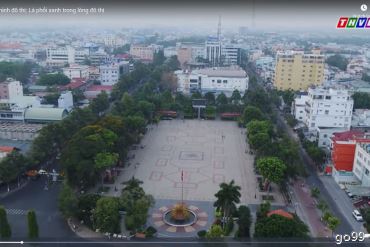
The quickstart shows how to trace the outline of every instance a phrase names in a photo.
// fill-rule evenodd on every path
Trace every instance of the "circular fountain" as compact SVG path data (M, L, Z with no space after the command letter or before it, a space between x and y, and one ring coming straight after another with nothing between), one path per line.
M171 226L178 227L184 227L192 225L196 222L197 218L197 216L195 212L191 210L183 203L177 203L173 208L167 211L163 214L163 221L167 224Z

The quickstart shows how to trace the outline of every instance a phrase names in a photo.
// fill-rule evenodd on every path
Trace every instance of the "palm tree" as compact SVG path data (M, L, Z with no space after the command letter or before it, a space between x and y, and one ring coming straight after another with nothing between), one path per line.
M240 203L240 199L241 195L240 193L241 187L237 185L235 185L235 181L233 179L231 182L227 183L221 183L220 186L220 190L214 195L217 199L214 204L215 207L223 212L223 216L228 220L230 216L231 211L236 208L235 204Z
M138 179L133 176L131 176L133 177L129 180L125 182L122 182L122 184L126 185L125 190L131 190L133 188L141 187L139 186L144 183L142 181Z

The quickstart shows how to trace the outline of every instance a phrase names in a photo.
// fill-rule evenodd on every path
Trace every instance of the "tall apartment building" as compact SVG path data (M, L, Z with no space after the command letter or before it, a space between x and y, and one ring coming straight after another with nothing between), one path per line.
M130 46L130 55L137 59L149 61L153 61L154 55L154 54L156 51L157 50L155 46L152 45L148 46L138 44L134 44Z
M190 71L184 71L180 70L175 72L178 80L178 87L177 91L182 92L185 94L189 94L198 91L202 93L212 92L213 93L218 94L222 92L226 94L227 96L231 96L233 91L237 90L243 95L248 88L248 84L249 80L246 72L240 68L236 66L232 66L228 67L210 68Z
M355 176L360 182L362 187L370 187L370 143L368 142L360 142L356 144L355 158L354 161L353 172Z
M353 105L353 100L351 96L347 90L340 89L336 89L314 88L308 88L308 98L306 102L305 110L306 114L306 124L309 130L314 130L318 128L342 128L346 130L350 130Z
M229 44L231 45L222 45L221 49L222 59L222 65L239 65L241 61L241 48L237 46L233 45Z
M100 79L101 85L112 85L116 84L121 76L129 72L129 62L127 61L124 61L120 62L113 62L109 64L102 65L99 67L100 75Z
M206 58L209 62L211 66L216 67L220 65L221 61L221 42L219 38L215 37L208 37L205 44L205 60Z
M273 80L274 85L277 89L282 90L286 90L290 89L295 90L307 90L310 86L315 85L322 85L324 78L324 56L320 54L320 50L313 50L312 54L306 54L302 51L290 51L281 53L277 53L276 60L275 72Z

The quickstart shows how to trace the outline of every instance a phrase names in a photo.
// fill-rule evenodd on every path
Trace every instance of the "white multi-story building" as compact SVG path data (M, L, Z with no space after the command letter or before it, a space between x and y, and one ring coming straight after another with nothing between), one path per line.
M219 66L221 62L221 41L216 37L208 37L205 44L205 59L207 59L211 65L212 66Z
M368 142L358 142L356 145L355 156L354 161L353 172L356 178L361 182L361 186L366 187L370 187L370 143Z
M199 90L202 93L212 92L213 93L218 94L222 92L229 96L230 96L234 90L237 90L243 95L248 88L248 82L249 80L246 72L239 67L235 66L230 67L214 68L209 68L205 69L195 70L191 72L187 71L176 71L175 73L178 79L178 91L187 94L189 94Z
M82 50L74 49L76 48L69 46L65 46L67 47L47 48L47 57L46 62L48 66L63 66L68 63L68 64L81 63L82 63L90 53L86 50Z
M165 48L164 49L164 55L167 59L168 58L172 56L177 56L177 48L175 47L167 47Z
M99 67L100 75L100 79L101 85L112 85L116 84L121 76L129 72L129 68L130 66L128 61L123 61L121 62L115 62L108 64L102 65Z
M349 131L351 124L352 113L353 107L353 100L351 96L347 90L339 89L327 89L319 87L320 88L308 88L308 98L306 102L305 113L306 111L306 125L309 130L314 130L318 128L343 128Z
M240 64L241 54L241 48L237 46L233 45L229 44L231 45L222 45L221 49L222 57L222 64L225 65L235 65Z
M306 122L306 111L305 113L306 104L308 97L307 93L303 92L298 94L297 95L292 103L291 112L295 119L304 123Z
M89 76L89 67L85 65L83 65L73 64L66 68L63 68L63 73L68 77L71 79L76 78L80 78L87 79Z

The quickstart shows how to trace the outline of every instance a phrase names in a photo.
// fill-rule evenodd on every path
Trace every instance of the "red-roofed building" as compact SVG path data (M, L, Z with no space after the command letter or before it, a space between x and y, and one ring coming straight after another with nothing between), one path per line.
M129 54L119 54L115 55L115 58L120 59L127 60L131 58L131 55Z
M331 144L332 151L331 156L334 167L337 171L347 171L351 172L353 168L353 163L355 152L356 145L356 141L366 139L364 136L364 132L356 130L345 131L347 132L334 133L331 139L332 143Z
M270 217L272 215L279 215L289 219L293 219L295 217L292 214L281 209L276 209L278 210L273 210L267 213L267 216Z
M87 84L85 79L81 78L73 78L70 83L59 87L60 92L61 91L68 90L75 90L80 89L82 90L86 88Z
M331 157L332 165L330 169L326 169L326 173L332 173L334 180L338 183L351 183L356 181L353 175L354 162L356 147L356 143L361 142L370 142L370 138L364 132L357 130L351 130L349 131L334 133L331 138Z
M15 147L7 146L0 146L0 159L1 159L5 157L10 153L15 150L17 149Z
M99 94L103 91L105 91L109 96L112 91L113 87L114 86L106 85L92 85L85 89L85 91L84 94L87 99L92 99L96 98L98 94Z

